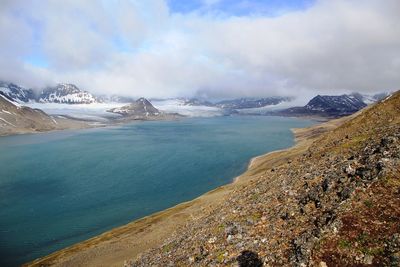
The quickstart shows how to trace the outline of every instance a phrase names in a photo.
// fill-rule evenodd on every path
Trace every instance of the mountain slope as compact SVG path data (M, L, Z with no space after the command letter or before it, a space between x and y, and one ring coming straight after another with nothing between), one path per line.
M28 107L20 106L17 104L13 103L8 99L1 95L0 96L0 135L5 135L15 133L24 132L28 132L45 131L52 130L57 128L57 122L52 118L46 114L42 111L37 109L32 109Z
M0 93L0 136L6 135L41 132L53 130L74 129L93 127L97 125L96 124L81 120L71 119L65 117L59 116L56 117L50 116L41 110L23 106L18 103L12 101Z

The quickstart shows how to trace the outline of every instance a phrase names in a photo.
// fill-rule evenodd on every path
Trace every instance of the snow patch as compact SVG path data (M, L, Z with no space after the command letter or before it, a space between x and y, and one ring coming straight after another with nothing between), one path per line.
M14 105L18 108L22 107L21 106L19 103L12 101L6 97L0 94L1 97L10 103Z
M107 118L114 117L119 117L120 115L107 112L107 110L118 107L122 105L121 103L100 103L82 104L78 104L70 105L72 104L50 103L29 103L26 105L32 108L40 109L50 115L56 116L69 117L79 119L90 120L107 121Z
M17 127L13 124L2 118L0 118L0 120L6 123L7 124L12 126L16 128Z

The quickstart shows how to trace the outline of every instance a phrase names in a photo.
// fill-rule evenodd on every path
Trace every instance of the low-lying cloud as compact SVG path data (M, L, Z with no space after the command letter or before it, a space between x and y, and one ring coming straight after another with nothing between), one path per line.
M318 93L337 93L357 91L369 93L399 89L400 85L400 2L396 0L321 0L304 10L291 11L277 16L248 15L239 16L218 12L207 12L173 13L166 2L161 0L137 1L69 1L2 1L0 7L0 78L33 87L38 87L58 82L71 82L87 90L98 93L153 97L196 96L213 98L250 97L277 95L289 95L306 96Z

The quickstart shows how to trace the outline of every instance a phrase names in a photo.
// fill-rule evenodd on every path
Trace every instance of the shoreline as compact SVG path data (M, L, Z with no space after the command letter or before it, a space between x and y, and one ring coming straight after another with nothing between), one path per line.
M50 129L37 130L33 129L20 129L16 131L12 132L0 132L0 137L29 134L38 134L61 131L70 130L78 130L98 128L111 127L123 125L135 122L158 121L171 121L183 119L188 117L183 115L175 114L168 114L167 112L166 116L157 118L158 117L144 119L128 118L110 119L107 121L98 121L94 120L80 119L64 115L49 115L52 119L56 121L58 126L56 128ZM284 117L301 119L314 120L319 124L334 120L339 118L330 118L318 116L305 116L301 117L291 116L277 116L280 117ZM250 162L255 158L259 157L258 155L250 160ZM277 117L274 115L268 115L266 116ZM258 116L256 115L248 115L251 116Z
M278 150L254 157L250 161L246 170L240 175L234 178L231 183L216 188L194 199L136 220L122 226L114 228L108 231L89 239L75 244L33 261L25 264L22 266L41 266L45 265L60 266L122 266L124 261L135 257L141 253L153 247L160 246L169 235L191 220L222 201L231 192L247 182L250 181L253 176L272 168L288 162L290 158L306 151L313 141L314 141L323 133L335 128L347 120L348 116L340 119L336 119L326 122L317 124L312 127L291 129L294 134L295 142L293 146L286 149Z
M100 128L120 126L136 122L159 121L169 121L178 120L186 117L163 117L159 118L139 119L124 118L124 119L104 121L86 120L71 118L64 116L56 118L56 116L51 115L51 118L57 121L57 125L64 125L60 127L52 129L44 130L38 130L28 129L20 130L12 132L0 132L0 137L5 137L10 136L30 134L39 134L55 132L61 131L76 130L80 130Z

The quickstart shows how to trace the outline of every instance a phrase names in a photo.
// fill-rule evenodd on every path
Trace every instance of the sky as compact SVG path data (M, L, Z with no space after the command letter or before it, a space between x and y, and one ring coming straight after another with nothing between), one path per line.
M307 97L317 94L336 94L352 92L372 93L400 89L400 1L394 0L180 0L0 0L0 80L10 81L31 88L39 88L61 82L73 83L85 90L98 94L116 94L135 97L198 97L214 99L243 97L290 96Z

